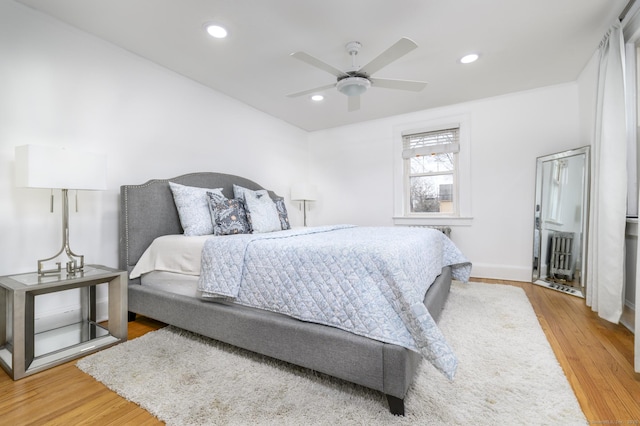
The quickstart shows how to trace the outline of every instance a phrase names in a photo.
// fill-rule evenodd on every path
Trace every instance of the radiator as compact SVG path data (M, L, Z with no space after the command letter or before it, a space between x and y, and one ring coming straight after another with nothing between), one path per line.
M551 237L551 248L550 271L550 276L553 278L558 278L558 276L566 277L569 281L573 280L572 253L574 233L568 232L554 232Z

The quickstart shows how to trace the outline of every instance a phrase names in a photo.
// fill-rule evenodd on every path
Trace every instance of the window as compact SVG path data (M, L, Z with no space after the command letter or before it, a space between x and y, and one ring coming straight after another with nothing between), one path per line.
M439 215L458 216L458 153L460 149L459 136L459 126L451 127L439 130L402 133L402 154L404 174L404 198L405 206L404 211L412 215Z
M453 115L448 115L399 124L393 127L394 140L393 149L393 225L418 226L471 226L473 219L471 209L471 116L467 113Z

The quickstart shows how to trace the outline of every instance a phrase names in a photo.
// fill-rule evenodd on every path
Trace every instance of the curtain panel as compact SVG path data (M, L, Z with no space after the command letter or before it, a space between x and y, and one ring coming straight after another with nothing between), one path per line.
M612 26L599 47L600 60L599 65L595 131L593 143L591 196L586 295L586 302L601 318L616 323L620 320L624 304L624 256L627 192L627 161L626 157L627 145L627 118L625 104L624 42L620 23L616 23Z

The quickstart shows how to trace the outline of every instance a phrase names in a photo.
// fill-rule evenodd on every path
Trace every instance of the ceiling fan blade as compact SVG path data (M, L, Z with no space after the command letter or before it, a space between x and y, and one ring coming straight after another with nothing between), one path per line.
M424 89L428 83L419 81L403 80L391 79L369 78L371 82L373 87L378 87L383 88L405 90L418 92Z
M368 75L372 75L374 73L418 47L416 43L409 38L403 37L397 42L367 64L360 68L359 71Z
M358 95L356 96L349 96L348 99L348 111L350 112L355 111L360 109L360 96Z
M296 52L291 54L291 56L306 63L329 73L337 77L349 76L345 72L330 65L304 52Z
M335 83L307 90L286 95L288 97L297 97L306 95L314 93L333 88L335 87Z

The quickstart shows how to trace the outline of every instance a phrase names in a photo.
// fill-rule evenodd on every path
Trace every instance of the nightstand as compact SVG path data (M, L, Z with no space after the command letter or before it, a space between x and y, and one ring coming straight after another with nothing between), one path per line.
M83 271L70 276L65 272L43 276L36 273L13 275L0 277L0 366L15 380L38 372L126 340L127 336L127 272L98 265L86 265ZM81 317L79 322L49 330L35 333L34 309L37 296L70 289L80 289L81 301ZM96 322L96 284L108 283L108 326L104 327Z

